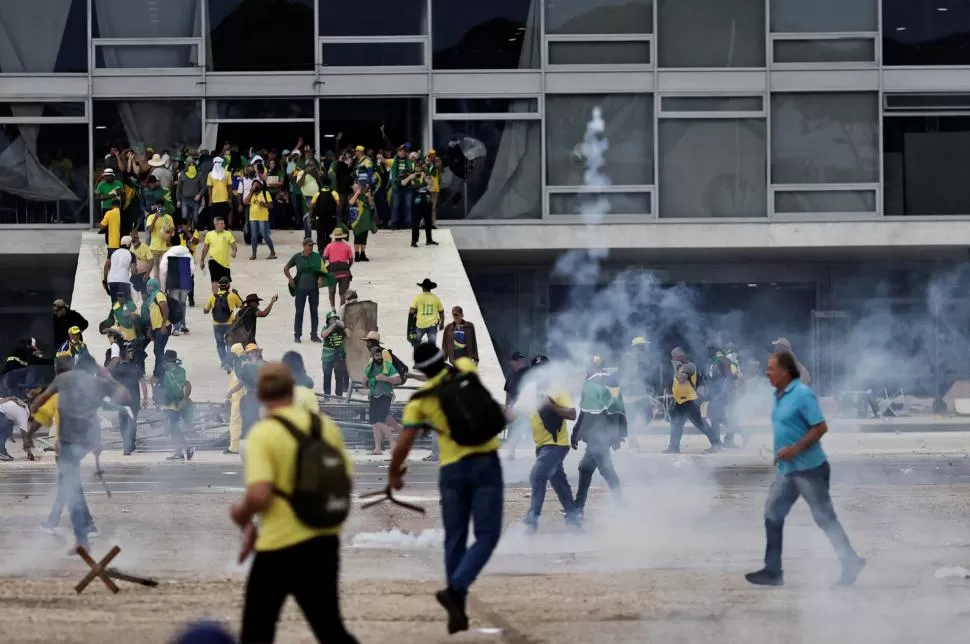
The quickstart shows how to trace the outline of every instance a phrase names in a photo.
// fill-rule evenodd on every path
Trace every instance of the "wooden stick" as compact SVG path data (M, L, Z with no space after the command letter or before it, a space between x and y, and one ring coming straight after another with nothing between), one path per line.
M109 577L123 581L153 588L159 585L159 581L149 578L141 577L125 573L122 572L114 568L107 568L106 573Z
M121 551L120 547L114 546L104 558L99 562L95 561L82 546L77 546L75 551L92 569L75 587L75 591L79 594L96 578L101 578L102 582L106 585L111 592L117 594L120 590L117 585L113 582L105 572L106 567Z

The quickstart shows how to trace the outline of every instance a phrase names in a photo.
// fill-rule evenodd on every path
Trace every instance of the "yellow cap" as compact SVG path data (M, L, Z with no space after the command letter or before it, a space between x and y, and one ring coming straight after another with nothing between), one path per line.
M632 339L632 346L642 345L646 345L647 343L646 339L642 336L638 336Z
M234 343L230 348L231 353L235 356L242 356L245 352L243 345L240 343Z
M73 326L68 329L68 334L71 335L77 334L81 334L81 329L77 326Z
M359 145L355 147L355 151L363 152L365 151L365 147L361 145Z
M436 155L436 151L434 148L430 148L428 152L428 156L431 156Z

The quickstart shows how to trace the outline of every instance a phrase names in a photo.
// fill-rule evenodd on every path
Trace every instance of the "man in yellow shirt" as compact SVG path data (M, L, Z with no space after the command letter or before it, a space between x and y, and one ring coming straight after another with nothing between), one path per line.
M199 261L200 268L204 273L206 266L206 258L211 254L208 264L211 280L213 294L217 294L219 281L224 277L231 279L230 263L231 259L236 257L237 251L237 245L233 234L226 229L225 219L217 217L214 221L214 230L210 231L205 235L202 255Z
M249 194L245 197L244 202L249 208L250 241L252 252L250 260L255 260L258 246L261 239L265 241L271 253L267 259L277 259L270 229L270 210L273 204L273 196L257 178L253 183Z
M499 440L497 435L482 444L470 446L460 445L451 437L451 430L439 400L434 394L410 400L405 407L402 422L404 428L394 450L389 470L389 485L396 490L403 487L404 463L420 430L429 429L437 433L440 446L440 471L439 480L442 516L445 534L445 561L448 587L436 593L436 599L448 613L448 632L452 634L468 629L468 619L465 608L468 591L488 561L501 536L503 504L503 480L501 464L498 456ZM417 345L414 352L415 368L429 378L420 390L437 387L449 373L444 354L432 344ZM476 366L470 359L460 358L453 367L461 372L476 372ZM468 548L467 541L470 519L474 520L475 542Z
M152 277L159 279L161 259L171 245L171 239L175 231L175 225L172 216L160 210L148 216L146 223L147 229L150 236L150 247L153 257Z
M426 277L418 286L422 288L422 292L413 299L409 312L409 316L413 317L416 330L416 336L412 341L415 346L424 342L435 345L438 330L444 330L444 308L439 298L431 292L438 285Z
M227 398L230 405L230 417L229 428L230 440L228 448L223 451L224 454L239 454L239 442L241 438L243 428L240 402L245 393L244 389L240 385L239 379L234 368L236 360L240 359L245 353L242 343L235 343L230 348L231 359L233 364L229 369L230 378L227 393Z
M563 463L570 450L570 440L565 421L575 421L577 416L573 402L565 391L557 391L551 395L547 393L552 387L547 356L539 355L532 359L530 378L536 389L535 410L530 414L529 418L536 449L536 461L530 473L531 494L530 507L523 521L530 534L536 531L546 492L547 483L551 484L563 508L567 525L578 527L580 523L580 514L577 509L569 482L563 467Z
M230 197L231 177L224 166L225 160L217 155L213 160L213 166L206 179L207 191L207 215L212 222L219 218L225 219L231 215Z
M132 288L139 293L144 294L146 291L146 285L151 273L154 263L154 258L148 245L141 242L139 231L133 230L130 235L132 242L130 249L136 261L135 271L132 273L131 280Z
M341 524L325 528L312 528L300 520L294 507L293 492L297 477L297 459L300 449L295 434L316 435L332 449L331 455L342 457L346 475L347 504L352 476L352 462L345 452L341 430L331 419L294 406L294 380L288 368L280 363L268 363L261 368L258 385L259 398L270 416L255 424L247 437L244 459L246 491L242 500L231 507L232 520L243 532L244 542L239 562L244 562L252 550L256 552L247 583L240 641L245 642L272 642L282 607L287 597L293 594L318 641L350 644L358 642L346 629L340 614L338 576ZM262 518L258 530L253 520L257 513Z
M206 314L212 313L213 321L213 328L218 356L223 369L230 370L229 355L227 351L228 343L227 335L235 318L235 314L243 305L242 299L234 289L230 289L231 283L229 277L221 277L218 282L218 291L210 297L202 312Z
M680 443L685 423L688 419L694 426L710 440L712 446L706 451L710 453L721 451L721 442L719 437L702 417L698 394L699 376L696 367L688 358L683 349L677 347L670 352L674 374L671 389L671 393L675 404L670 413L670 443L664 453L676 454L680 452Z
M114 251L120 248L121 232L121 214L118 199L109 199L110 207L104 214L100 224L100 230L105 233L108 252L109 259Z

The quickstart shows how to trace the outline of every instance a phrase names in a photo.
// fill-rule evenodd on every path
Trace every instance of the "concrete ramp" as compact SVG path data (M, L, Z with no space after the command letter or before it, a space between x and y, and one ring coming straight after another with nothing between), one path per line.
M446 309L446 322L450 320L450 307L460 304L467 319L476 325L482 379L497 399L501 400L504 377L469 281L449 230L436 230L437 247L410 248L410 231L382 231L370 237L368 249L371 262L355 264L351 288L357 291L360 300L372 300L378 304L378 327L385 345L410 365L412 350L406 338L406 322L411 300L421 289L416 285L427 277L438 283L437 293ZM305 316L302 344L294 343L294 299L288 295L287 286L282 270L288 258L299 251L303 233L296 231L274 231L273 236L279 260L267 261L268 249L260 245L257 260L249 261L250 249L243 244L241 232L236 234L239 252L232 264L233 285L243 297L256 292L267 304L272 295L279 294L280 298L269 317L258 320L257 339L267 359L279 359L285 351L295 350L302 354L317 391L322 391L321 347L309 341L309 315ZM203 275L196 269L196 307L188 309L187 323L191 334L171 338L167 347L177 351L193 385L193 399L200 401L219 401L225 394L229 377L219 368L212 329L211 317L203 315L202 309L211 293L208 273ZM71 305L89 320L91 327L85 338L94 357L102 360L107 342L97 334L97 323L107 317L110 302L101 285L101 270L106 257L103 237L90 231L82 239ZM321 290L320 325L329 307L326 291ZM400 401L408 395L403 389L397 396ZM149 354L148 369L155 359ZM350 373L358 381L362 374Z

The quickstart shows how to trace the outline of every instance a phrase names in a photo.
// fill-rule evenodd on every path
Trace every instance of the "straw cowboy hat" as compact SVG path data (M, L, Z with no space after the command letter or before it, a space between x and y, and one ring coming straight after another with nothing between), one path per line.
M381 342L381 337L378 331L369 331L362 340L366 342L371 341L379 343Z
M337 228L331 233L330 238L334 240L339 240L346 239L347 237L342 228Z
M148 162L148 165L152 167L160 167L166 164L160 154L155 153Z

